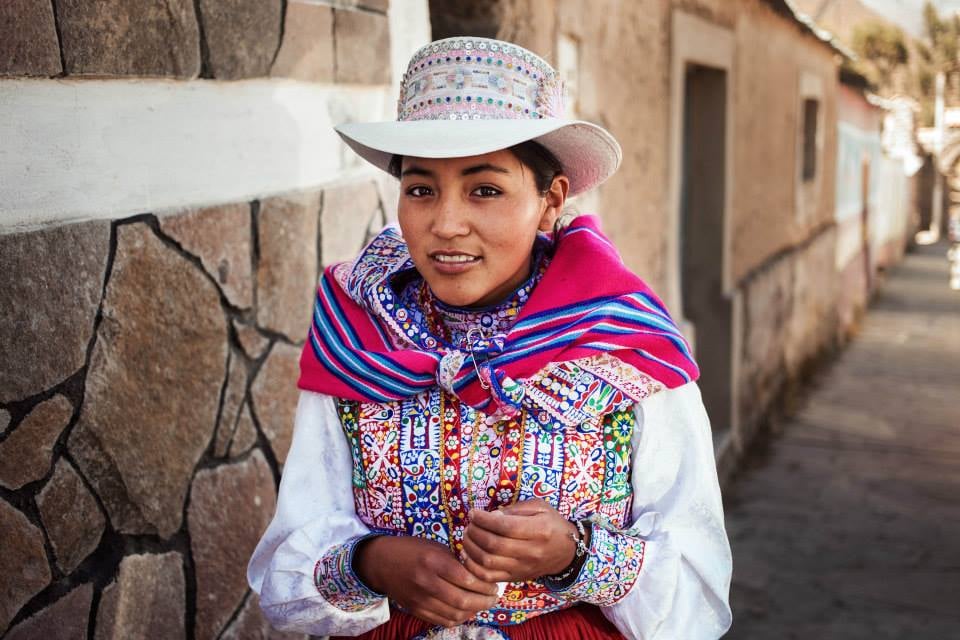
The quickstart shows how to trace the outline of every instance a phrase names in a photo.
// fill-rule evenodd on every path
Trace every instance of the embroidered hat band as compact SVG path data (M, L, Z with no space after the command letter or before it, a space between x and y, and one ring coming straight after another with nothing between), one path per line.
M402 80L395 121L341 124L336 131L362 157L386 172L395 156L434 158L466 157L499 151L530 140L538 142L557 158L570 182L569 195L576 195L597 186L617 170L622 156L620 146L608 131L589 122L568 119L565 114L563 88L559 74L545 61L528 50L506 42L476 37L456 37L433 42L415 53Z

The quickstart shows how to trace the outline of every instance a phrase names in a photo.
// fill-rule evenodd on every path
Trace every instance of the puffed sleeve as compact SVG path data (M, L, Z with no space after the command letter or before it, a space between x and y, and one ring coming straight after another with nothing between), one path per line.
M731 624L732 617L728 602L732 565L730 549L726 534L709 421L696 382L658 393L638 405L633 436L632 486L634 493L631 526L624 532L602 530L600 539L610 552L622 551L640 556L639 568L628 591L615 603L601 609L627 638L647 640L714 640L724 634Z
M283 472L275 516L260 541L248 565L248 583L259 595L261 608L269 621L277 629L323 636L330 634L357 635L384 623L389 617L387 599L366 587L353 572L351 560L356 544L370 533L356 515L351 488L352 463L349 445L341 428L335 400L328 396L306 391L301 393L297 409L293 439Z

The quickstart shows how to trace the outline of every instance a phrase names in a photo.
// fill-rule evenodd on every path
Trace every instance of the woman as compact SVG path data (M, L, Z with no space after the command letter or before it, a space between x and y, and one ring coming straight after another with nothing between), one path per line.
M695 381L698 372L684 341L656 296L626 268L593 217L579 217L564 229L557 224L567 197L592 189L617 169L621 149L609 133L594 125L562 119L562 90L555 70L530 52L505 42L478 38L454 38L431 43L415 54L402 83L397 122L344 125L337 130L355 152L400 179L399 226L380 233L353 263L328 268L319 284L314 323L301 360L301 398L274 519L250 562L249 579L272 625L311 634L376 638L717 638L728 628L730 564L708 422Z

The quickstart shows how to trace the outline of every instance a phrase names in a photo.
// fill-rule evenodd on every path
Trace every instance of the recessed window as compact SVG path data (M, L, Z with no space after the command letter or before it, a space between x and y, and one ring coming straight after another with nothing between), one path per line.
M815 178L817 169L817 145L818 121L819 101L815 99L805 99L803 103L803 138L802 142L803 158L803 169L802 176L804 181L811 181Z

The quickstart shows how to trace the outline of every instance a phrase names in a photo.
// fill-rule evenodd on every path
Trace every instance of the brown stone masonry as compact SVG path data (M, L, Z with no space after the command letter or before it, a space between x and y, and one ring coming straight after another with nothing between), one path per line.
M387 16L388 0L344 0L326 5L300 0L169 0L153 3L135 3L124 0L4 0L0 5L0 77L39 76L117 77L236 80L267 77L356 84L390 84L390 36Z
M320 228L326 241L350 254L360 250L372 225L382 224L385 209L372 183L345 185L253 202L105 222L90 222L0 236L4 267L0 272L0 343L6 356L0 366L0 569L6 577L0 590L0 635L9 630L10 637L93 638L162 637L166 638L273 637L245 581L245 563L272 515L279 478L292 436L299 354L307 334L319 264ZM357 215L351 197L363 193L363 215ZM357 225L335 224L327 218L350 219Z

